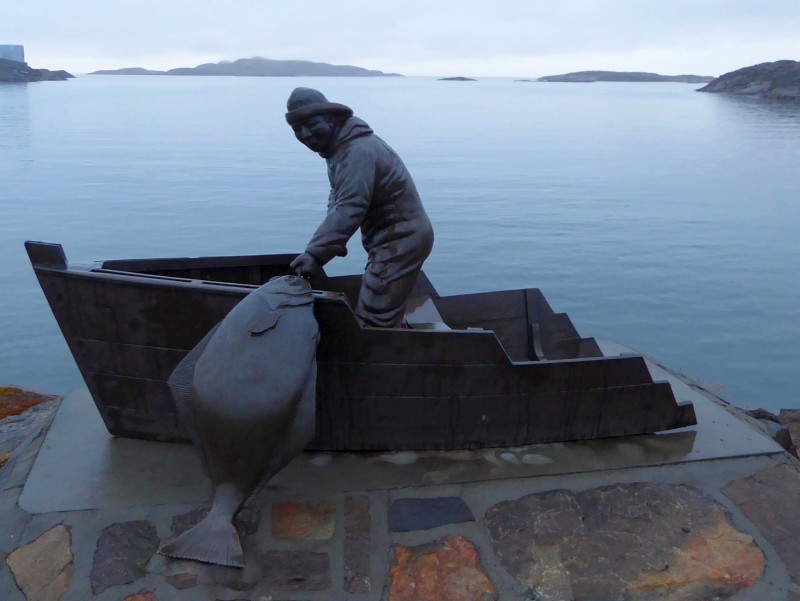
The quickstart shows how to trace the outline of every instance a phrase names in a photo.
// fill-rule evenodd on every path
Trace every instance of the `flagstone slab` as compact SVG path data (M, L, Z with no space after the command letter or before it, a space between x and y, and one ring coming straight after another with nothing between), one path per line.
M331 587L330 566L330 559L327 553L307 551L295 551L271 550L262 553L259 561L262 571L262 583L271 591L308 591L327 590Z
M171 533L174 538L185 532L196 525L208 514L208 508L199 508L173 516L171 522Z
M24 438L10 441L13 448L9 453L9 457L0 474L0 487L5 491L15 489L16 498L18 499L34 465L38 454L46 438L47 433L56 413L56 408L46 404L35 407L26 413L37 413L37 420L26 433ZM57 401L52 404L57 405Z
M271 521L272 535L274 539L329 540L334 536L335 527L336 503L330 499L321 501L292 501L278 503L272 506Z
M9 491L0 491L0 553L4 555L9 553L18 547L23 533L25 529L32 519L31 515L19 509L16 504L16 491L11 490Z
M726 599L744 588L752 587L761 579L765 565L764 556L750 535L738 531L732 526L726 508L692 487L659 483L634 483L609 486L578 492L555 490L525 496L518 500L501 502L487 511L486 522L495 554L505 569L522 585L543 598L642 601L653 599Z
M93 559L90 581L93 594L97 595L112 586L131 583L146 575L146 565L158 548L159 540L155 527L151 522L143 520L124 522L118 522L104 529L97 543Z
M394 562L391 568L388 601L495 601L498 597L493 584L482 568L478 552L472 542L460 535L452 535L432 542L412 547L398 545L393 548Z
M199 579L196 574L186 573L178 573L180 574L169 575L165 577L165 580L169 585L178 590L183 590L196 587L198 585Z
M732 500L748 519L756 525L760 532L775 549L788 569L794 582L800 585L800 525L794 517L800 493L800 473L794 465L784 464L763 471L749 477L732 482L721 491Z
M388 517L389 527L392 532L405 532L430 529L445 525L474 521L474 515L461 497L440 497L438 498L409 498L397 499L390 504Z
M15 550L5 559L19 588L23 593L28 601L60 601L71 583L74 567L72 549L71 531L69 527L59 524L41 535L34 541Z
M368 593L372 588L372 580L370 564L371 558L371 512L369 496L364 495L350 495L345 498L344 513L344 590L349 593Z

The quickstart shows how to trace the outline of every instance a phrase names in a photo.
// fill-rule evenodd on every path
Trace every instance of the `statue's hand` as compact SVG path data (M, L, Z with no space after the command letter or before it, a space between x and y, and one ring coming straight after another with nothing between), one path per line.
M312 276L318 276L321 272L321 267L314 258L314 257L306 253L302 253L295 258L290 264L290 268L299 275Z

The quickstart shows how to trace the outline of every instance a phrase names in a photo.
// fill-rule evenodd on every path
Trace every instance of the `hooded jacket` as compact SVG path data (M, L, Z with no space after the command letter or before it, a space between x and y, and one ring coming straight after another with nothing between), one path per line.
M369 261L396 264L392 271L404 272L409 268L420 265L429 254L433 243L433 230L411 176L399 156L363 121L356 117L350 117L340 126L330 147L322 155L326 160L331 189L328 202L327 215L312 237L305 251L322 266L336 256L346 256L346 244L357 229L361 229L363 246L369 255Z

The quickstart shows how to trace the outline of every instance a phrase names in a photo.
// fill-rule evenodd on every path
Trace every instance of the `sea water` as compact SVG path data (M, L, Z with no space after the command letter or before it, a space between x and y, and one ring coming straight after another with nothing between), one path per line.
M800 370L800 104L697 93L692 85L673 83L541 83L496 79L456 82L424 78L249 78L86 75L68 81L0 86L0 244L4 265L0 272L0 382L61 394L81 384L80 376L30 267L22 242L28 239L62 243L71 263L88 263L100 259L300 252L324 214L329 189L323 160L297 143L284 120L285 101L294 86L317 87L331 99L348 105L397 151L410 169L435 228L436 244L424 268L442 295L528 287L540 287L556 311L568 313L581 335L619 341L697 380L734 404L747 407L800 407L796 383ZM360 273L366 257L355 235L348 256L328 264L329 274Z

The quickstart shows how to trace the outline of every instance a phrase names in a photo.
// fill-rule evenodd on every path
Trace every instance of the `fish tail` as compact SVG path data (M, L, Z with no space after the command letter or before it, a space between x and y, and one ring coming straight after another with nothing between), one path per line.
M176 558L187 559L231 567L244 568L244 562L243 553L238 533L229 518L209 513L203 520L171 542L165 545L159 550L160 554Z

